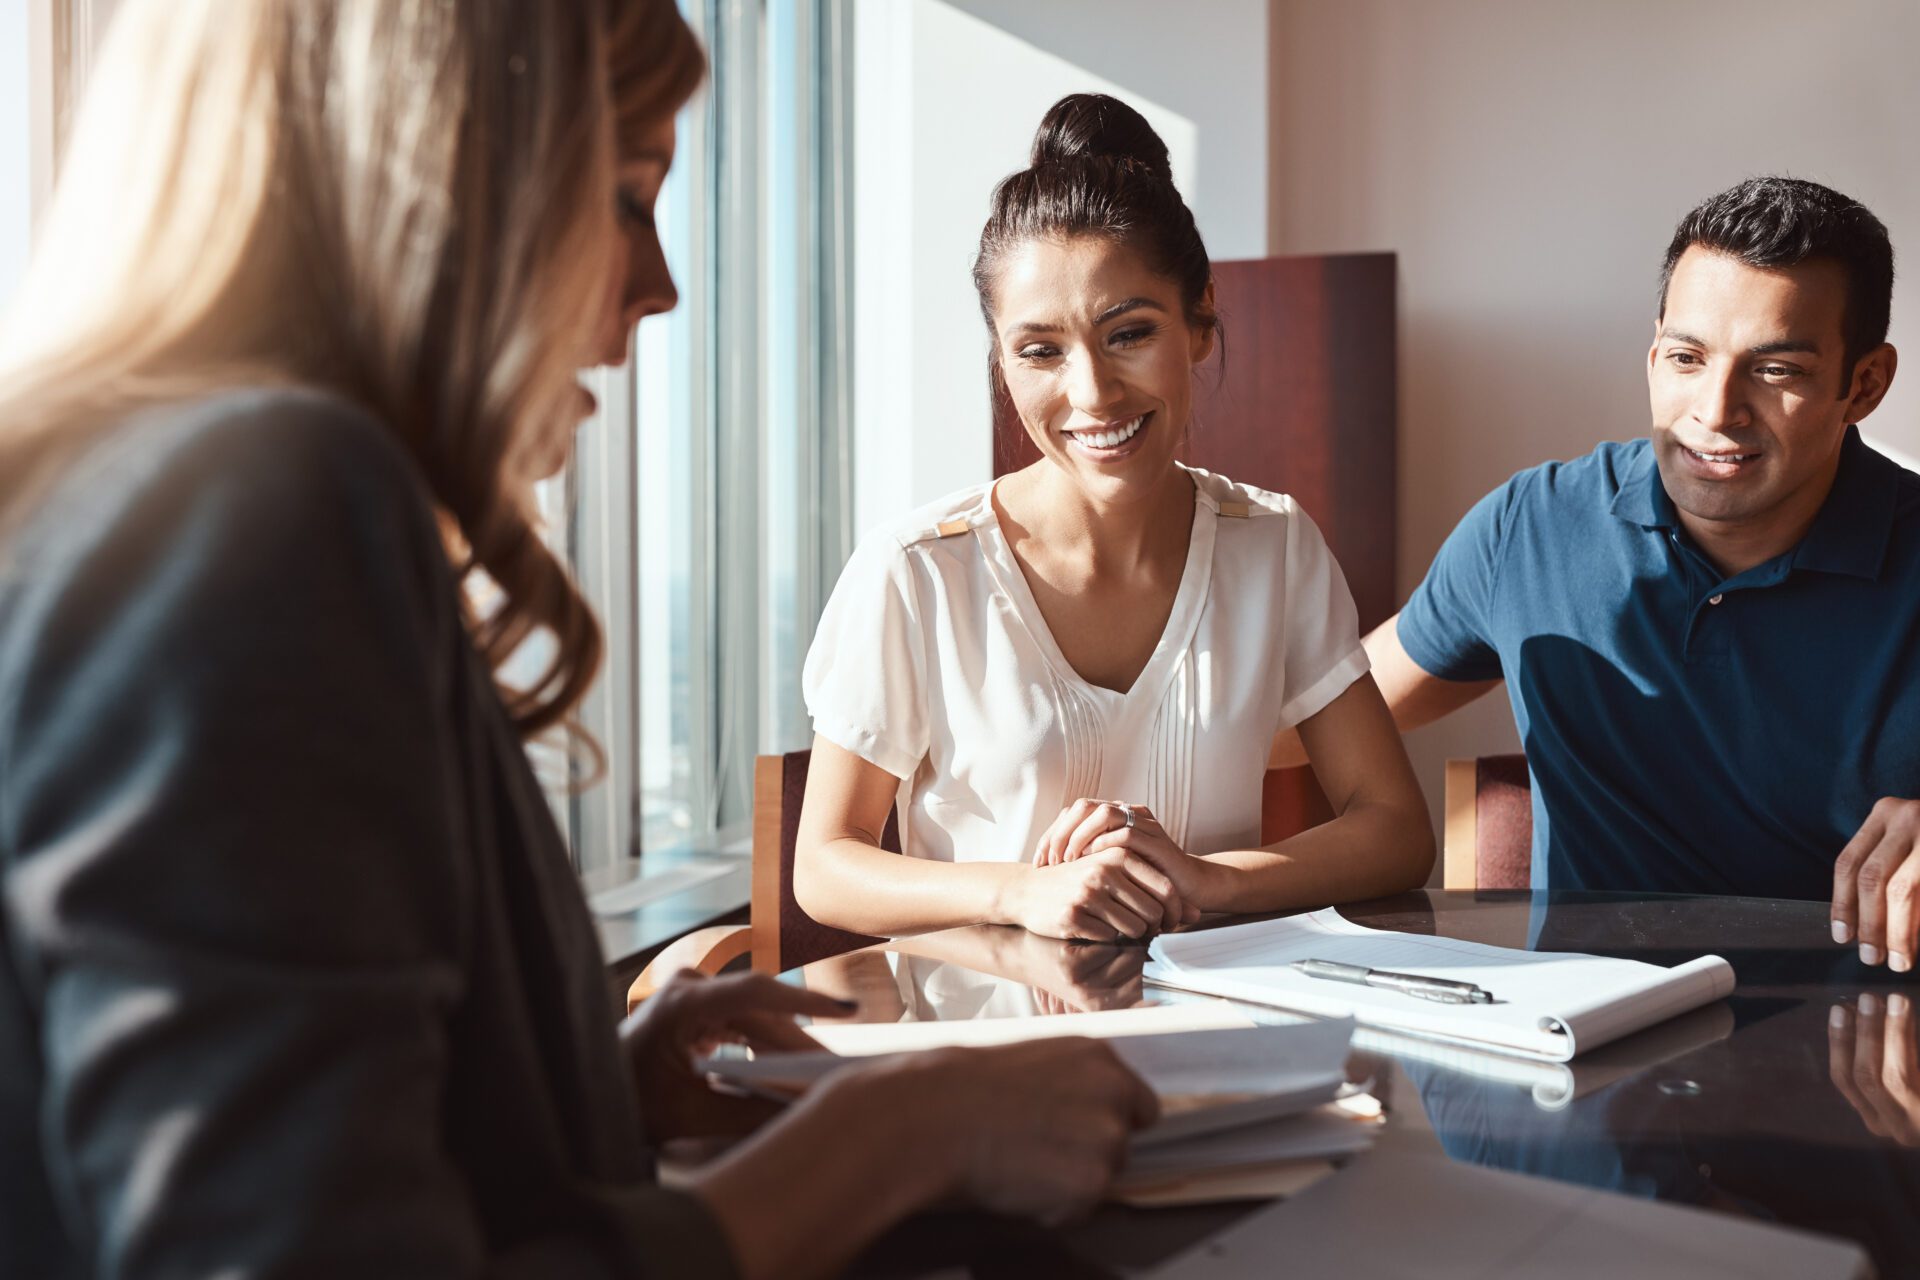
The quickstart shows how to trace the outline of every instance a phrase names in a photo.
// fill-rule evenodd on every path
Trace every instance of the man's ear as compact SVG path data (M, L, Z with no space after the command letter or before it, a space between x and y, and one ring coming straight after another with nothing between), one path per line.
M1880 404L1891 385L1897 366L1897 350L1889 343L1883 343L1856 362L1848 392L1849 405L1845 414L1846 421L1851 425L1863 420Z
M1212 355L1218 343L1218 317L1215 308L1215 290L1213 282L1210 278L1194 310L1204 321L1194 328L1191 356L1191 363L1197 366Z
M1653 338L1649 348L1647 359L1647 370L1650 378L1657 358L1661 325L1661 317L1657 315L1653 323Z

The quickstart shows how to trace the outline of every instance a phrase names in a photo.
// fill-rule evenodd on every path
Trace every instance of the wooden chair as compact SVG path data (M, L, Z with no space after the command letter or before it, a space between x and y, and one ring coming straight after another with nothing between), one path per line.
M1531 887L1532 810L1530 777L1524 754L1518 753L1449 760L1446 764L1444 795L1443 887L1450 890L1495 889L1526 889Z
M668 945L643 970L628 990L628 1010L638 1005L671 974L686 967L713 975L746 955L754 972L776 973L881 941L818 923L797 904L792 888L797 832L811 751L756 757L750 884L749 924L699 929ZM901 849L897 813L889 815L881 847L897 853Z

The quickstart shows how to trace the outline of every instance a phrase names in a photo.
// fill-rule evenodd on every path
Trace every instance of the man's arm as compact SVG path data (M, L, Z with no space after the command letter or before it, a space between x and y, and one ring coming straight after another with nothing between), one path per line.
M1427 672L1409 656L1399 640L1397 613L1366 636L1363 642L1372 667L1372 675L1401 733L1427 725L1470 703L1501 684L1501 680L1457 681L1442 679ZM1270 754L1269 769L1296 767L1310 763L1296 728L1290 726L1277 733Z

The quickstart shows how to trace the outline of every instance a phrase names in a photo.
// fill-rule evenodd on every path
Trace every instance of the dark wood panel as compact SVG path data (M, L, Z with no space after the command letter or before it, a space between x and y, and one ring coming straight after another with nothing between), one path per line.
M1215 263L1216 298L1226 337L1222 349L1201 372L1193 423L1181 459L1256 486L1292 495L1321 527L1353 590L1363 633L1392 614L1396 600L1397 370L1394 254L1362 254L1270 258ZM1331 813L1307 769L1267 777L1265 836L1270 841L1325 820ZM1039 458L1004 395L994 398L996 476Z

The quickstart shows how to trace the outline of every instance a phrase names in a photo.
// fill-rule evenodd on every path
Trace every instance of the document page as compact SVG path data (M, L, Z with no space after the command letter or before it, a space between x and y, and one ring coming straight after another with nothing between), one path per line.
M1235 1026L1189 1029L1179 1034L1114 1035L1108 1040L1117 1056L1159 1096L1163 1113L1159 1121L1133 1138L1139 1150L1257 1122L1302 1113L1332 1100L1345 1084L1345 1068L1354 1022L1343 1019L1281 1026ZM790 1099L849 1060L846 1056L824 1051L768 1053L749 1059L715 1055L697 1064L697 1070L721 1083L756 1093ZM1054 1020L1067 1025L1053 1034L1069 1034L1080 1015ZM970 1027L977 1023L916 1024L925 1027ZM923 1038L920 1048L937 1047Z
M1855 1243L1741 1217L1448 1161L1440 1157L1378 1150L1355 1158L1347 1167L1280 1205L1249 1216L1151 1273L1155 1280L1253 1280L1281 1274L1296 1280L1429 1280L1433 1277L1474 1277L1478 1280L1771 1280L1865 1280L1873 1274L1870 1262Z
M1146 979L1169 986L1331 1017L1351 1016L1364 1025L1478 1044L1553 1061L1568 1061L1577 1054L1730 994L1734 973L1723 958L1707 955L1672 969L1636 961L1567 953L1535 953L1460 940L1368 929L1328 909L1309 914L1191 933L1162 935L1152 943ZM1307 958L1478 984L1494 996L1491 1004L1448 1005L1389 990L1310 977L1290 967Z

